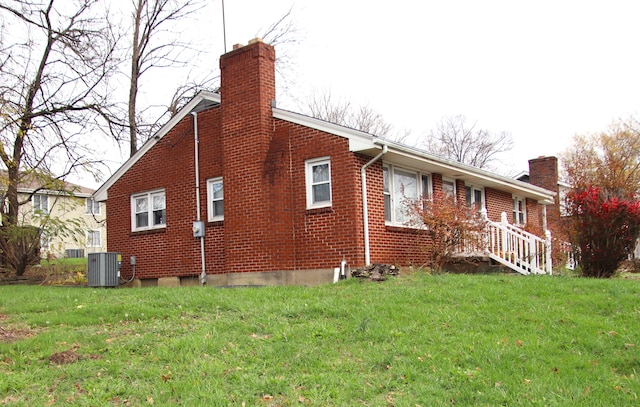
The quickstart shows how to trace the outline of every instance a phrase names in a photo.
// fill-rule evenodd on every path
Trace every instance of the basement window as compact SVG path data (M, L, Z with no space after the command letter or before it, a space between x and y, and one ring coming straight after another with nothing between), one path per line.
M215 221L222 221L224 218L224 193L222 176L217 178L209 179L207 182L208 210L208 221L212 222Z
M139 231L166 227L166 203L164 190L160 190L134 195L131 198L132 220L132 231Z
M308 160L305 162L306 168L306 183L307 209L311 209L331 206L332 202L331 189L331 182L330 159L327 157Z

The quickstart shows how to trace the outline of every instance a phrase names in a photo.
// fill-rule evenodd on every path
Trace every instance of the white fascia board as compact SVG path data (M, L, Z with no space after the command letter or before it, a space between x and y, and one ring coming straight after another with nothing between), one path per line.
M148 151L156 144L176 125L186 116L192 112L198 105L202 101L207 100L216 103L220 103L220 95L216 93L205 91L200 91L197 95L192 98L179 112L166 123L148 140L139 148L137 152L122 164L93 194L94 200L101 202L108 200L108 189L123 175Z
M272 112L274 118L283 120L321 131L343 137L348 139L350 151L355 152L376 147L373 142L376 137L371 134L347 127L339 125L315 118L301 114L273 107Z

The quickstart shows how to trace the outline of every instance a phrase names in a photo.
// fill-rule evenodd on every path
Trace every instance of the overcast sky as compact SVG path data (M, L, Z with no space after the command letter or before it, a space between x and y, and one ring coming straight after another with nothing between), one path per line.
M314 93L330 91L334 97L349 99L354 103L371 107L398 129L410 129L415 140L426 135L443 116L462 115L482 128L497 132L508 131L514 137L515 147L504 170L513 174L527 169L527 160L542 155L556 155L566 148L572 136L605 130L613 120L640 113L640 0L554 0L519 1L515 0L463 0L431 1L398 0L382 2L359 0L225 0L226 33L228 51L234 43L246 43L293 7L292 20L299 29L299 43L289 50L295 64L287 77L288 92L278 95L278 106L299 111L295 98L303 99ZM211 52L199 63L218 69L217 59L224 49L220 0L211 0L190 33ZM174 89L167 89L168 99Z

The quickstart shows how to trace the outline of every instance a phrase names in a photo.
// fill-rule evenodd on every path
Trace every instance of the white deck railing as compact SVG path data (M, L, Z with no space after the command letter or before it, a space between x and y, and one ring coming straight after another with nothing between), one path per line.
M508 223L506 213L503 212L501 216L501 222L494 222L487 219L487 227L485 252L492 259L522 274L552 274L551 245L551 233L547 229L544 239L523 230Z

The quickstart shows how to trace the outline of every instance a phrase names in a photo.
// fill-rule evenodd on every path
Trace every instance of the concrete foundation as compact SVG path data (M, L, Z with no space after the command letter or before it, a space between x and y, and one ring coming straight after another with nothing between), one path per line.
M260 272L233 273L221 274L208 274L205 286L214 287L255 286L268 286L287 285L310 286L324 284L333 282L334 269L316 269L314 270L299 270ZM180 287L201 286L199 278L191 277L166 277L155 279L135 279L131 282L121 286L134 288L149 287Z

